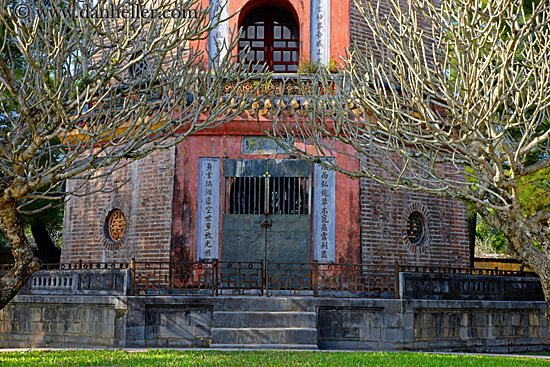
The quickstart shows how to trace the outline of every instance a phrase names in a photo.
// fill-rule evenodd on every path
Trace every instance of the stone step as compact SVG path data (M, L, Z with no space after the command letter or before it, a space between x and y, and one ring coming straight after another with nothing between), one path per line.
M242 296L238 297L229 297L225 299L222 304L217 307L214 311L298 311L315 312L315 303L311 301L311 297L268 297L246 296Z
M285 345L302 345L310 347L317 344L318 333L316 328L300 328L284 327L262 328L221 328L213 327L211 335L211 347L218 345L263 345L267 344L274 345L282 344Z
M294 350L317 350L318 348L317 344L211 344L209 348L216 348L223 349L227 348L234 349L274 349L281 350L279 349Z
M214 311L213 316L213 323L214 327L223 328L239 328L282 327L309 328L316 328L317 322L317 316L315 312L281 311Z

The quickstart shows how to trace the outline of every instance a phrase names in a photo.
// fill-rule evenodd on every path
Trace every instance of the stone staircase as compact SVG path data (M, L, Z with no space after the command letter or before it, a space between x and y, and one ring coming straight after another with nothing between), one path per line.
M210 348L248 348L267 349L271 348L282 349L317 349L317 318L314 306L310 305L303 299L280 297L241 297L237 298L227 298L221 307L213 311L213 324Z

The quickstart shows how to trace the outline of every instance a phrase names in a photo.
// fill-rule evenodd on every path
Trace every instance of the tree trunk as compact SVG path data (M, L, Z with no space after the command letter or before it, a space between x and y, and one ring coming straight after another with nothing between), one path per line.
M536 234L539 228L534 228L526 221L521 212L505 211L497 213L493 215L485 208L478 207L478 211L484 220L489 224L503 233L509 241L509 245L519 260L533 270L538 276L540 280L546 303L545 318L547 325L550 331L550 259L547 254L537 247L532 240L526 233ZM538 241L542 243L545 239L539 237Z
M547 325L550 331L550 260L541 250L530 251L524 249L533 247L532 240L525 235L520 226L515 226L508 223L506 227L512 227L512 234L508 238L518 255L520 260L535 272L538 276L540 280L546 303L545 318Z
M31 231L39 252L39 256L42 263L48 263L50 264L59 263L61 251L53 242L50 236L44 223L39 221L34 221L31 226Z
M14 265L6 275L0 279L0 309L4 308L27 282L35 271L39 270L39 261L33 254L32 250L24 234L23 226L20 218L17 212L15 201L5 201L0 203L0 229L8 240L14 259Z
M547 325L547 326L550 331L550 280L549 282L550 271L547 271L545 275L542 275L537 272L537 275L539 275L546 303L545 314L545 318Z

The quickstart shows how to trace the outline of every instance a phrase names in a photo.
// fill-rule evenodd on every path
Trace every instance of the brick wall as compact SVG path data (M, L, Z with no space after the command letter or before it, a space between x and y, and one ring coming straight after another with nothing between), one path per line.
M465 204L453 198L440 197L422 192L400 191L394 191L383 185L365 178L361 182L361 235L362 259L364 264L381 265L393 264L397 261L409 265L467 267L469 263L468 248L467 213ZM407 238L406 228L408 216L413 211L419 211L425 219L427 235L426 241L420 246L413 245Z
M71 199L66 206L65 225L62 255L62 262L87 261L128 261L133 257L139 260L169 261L173 213L172 201L174 185L175 148L167 151L158 151L143 160L131 164L118 171L108 179L105 188L106 192L128 180L124 186L110 193L100 193ZM468 266L468 249L466 211L466 206L452 198L443 198L420 192L392 191L384 186L367 179L362 179L360 183L361 227L361 257L363 263L375 265L393 264L396 260L412 265L453 266ZM429 237L423 246L415 246L406 241L406 220L411 211L419 211L425 216ZM113 244L105 240L105 218L112 208L122 208L127 220L125 232L121 242ZM81 191L90 193L100 188L103 182L88 182ZM68 182L68 190L77 186L77 180ZM185 179L195 180L191 175Z
M468 246L466 205L453 198L443 198L421 192L401 191L392 191L388 188L369 179L361 179L361 233L362 261L367 264L381 265L393 263L397 260L409 264L439 266L468 266ZM406 238L406 224L408 216L412 211L418 211L426 217L429 235L429 239L424 246L413 246ZM352 0L350 7L350 32L352 40L358 43L359 48L365 51L364 44L373 38L356 3ZM388 4L383 2L380 6L380 14L389 14Z
M359 7L365 7L365 5L358 6L355 1L351 0L350 3L350 37L352 44L355 42L360 50L364 52L366 51L365 43L368 42L372 45L371 52L375 53L378 57L384 49L378 40L377 46L374 46L374 38L372 32L367 25L364 17L361 13ZM393 19L395 22L395 12L390 2L373 3L374 10L376 13L376 6L379 6L379 16L381 20L388 19ZM419 10L415 13L417 23L430 31L431 28L426 19ZM428 51L425 55L429 62L433 62L433 57L429 51L432 49L431 44L426 43L426 48ZM408 9L407 0L400 0L401 6L404 9ZM431 0L436 6L440 6L440 0ZM361 0L360 4L367 4L367 0ZM390 57L391 59L395 59L395 57ZM367 54L368 58L371 54Z
M80 197L73 197L66 203L62 253L61 262L90 261L128 261L134 257L139 261L169 261L172 218L172 202L174 178L175 148L172 149L154 152L144 159L131 163L112 174L106 181L100 179L86 183L78 193L91 195ZM110 211L116 208L121 209L125 215L126 227L120 241L108 241L105 234L105 220ZM73 190L81 183L77 180L70 180L67 184L67 190ZM103 192L93 193L103 188ZM119 185L123 186L113 191Z
M365 52L365 47L364 45L367 40L373 40L372 32L370 32L363 16L360 11L358 6L355 1L350 1L350 38L352 43L356 41L358 48ZM380 14L389 14L389 9L388 4L384 3L380 4ZM361 3L366 4L365 0L362 0Z
M355 1L350 1L350 39L352 43L355 42L359 45L363 44L367 39L367 27L364 19L362 15L359 11L358 7ZM361 49L365 49L362 46Z

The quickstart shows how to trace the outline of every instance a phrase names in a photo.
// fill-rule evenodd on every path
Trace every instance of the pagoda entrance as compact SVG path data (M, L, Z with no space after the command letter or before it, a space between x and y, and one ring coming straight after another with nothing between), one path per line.
M237 160L227 159L223 161L224 183L224 205L222 217L221 262L311 263L311 163L297 160Z

